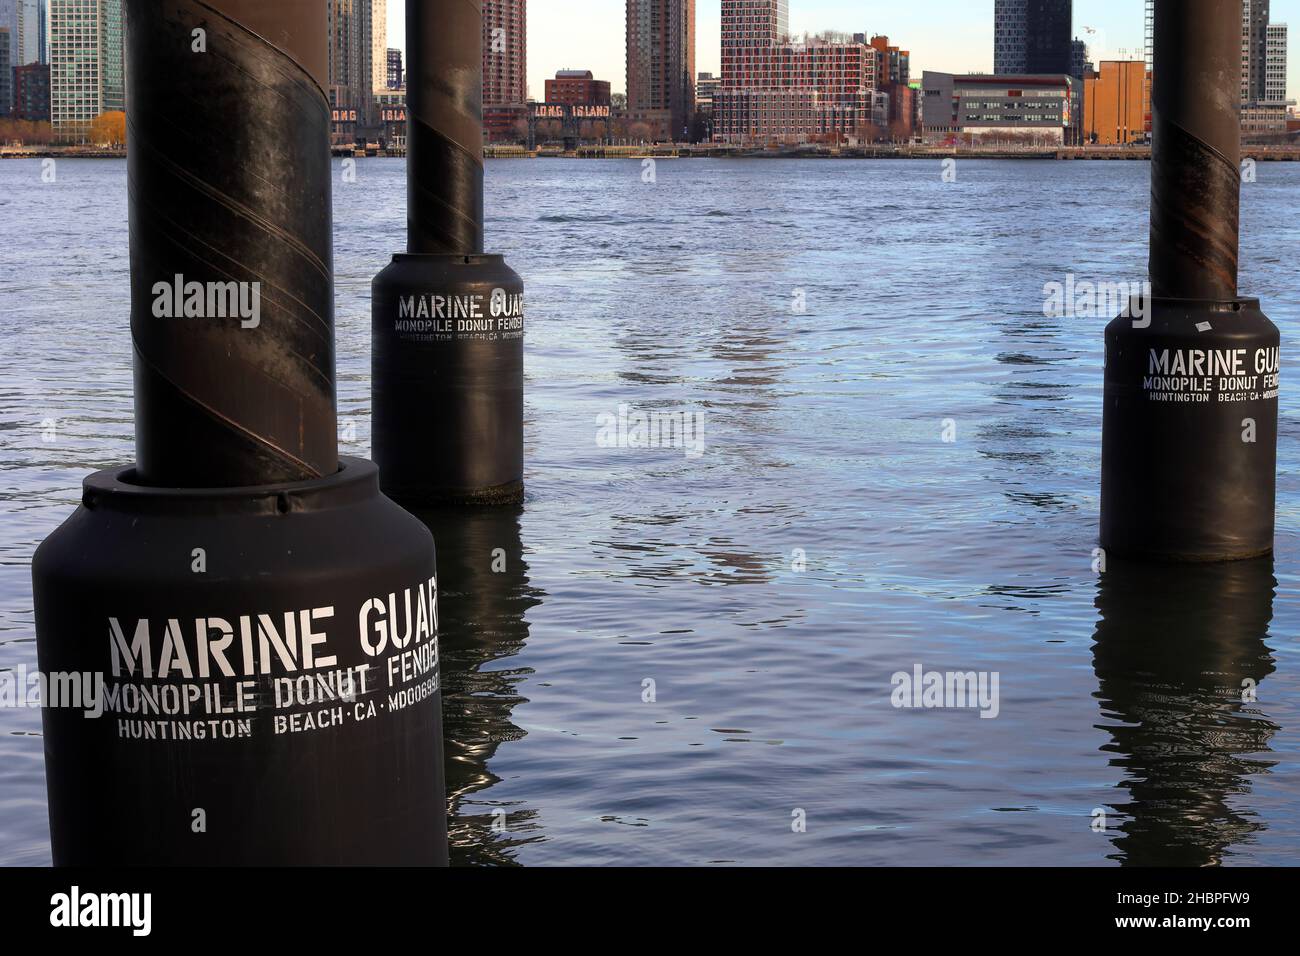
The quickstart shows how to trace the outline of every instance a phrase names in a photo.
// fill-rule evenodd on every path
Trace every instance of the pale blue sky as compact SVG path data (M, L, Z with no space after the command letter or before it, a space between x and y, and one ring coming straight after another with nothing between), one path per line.
M796 33L832 30L888 34L893 42L911 51L914 74L926 69L960 72L992 70L993 0L911 0L907 2L881 2L877 0L791 0L791 28ZM560 69L592 69L598 78L610 80L616 92L625 90L624 0L529 0L529 80L531 95L541 98L545 79ZM1074 0L1075 35L1088 40L1096 58L1115 59L1142 56L1144 0ZM697 0L697 69L718 73L720 53L720 0ZM1300 0L1272 0L1273 21L1290 23L1293 33L1300 33ZM390 0L389 45L403 46L403 0ZM1300 98L1300 48L1293 36L1289 61L1289 96Z

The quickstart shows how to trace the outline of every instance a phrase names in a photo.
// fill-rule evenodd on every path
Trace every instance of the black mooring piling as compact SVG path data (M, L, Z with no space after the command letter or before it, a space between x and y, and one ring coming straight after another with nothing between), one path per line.
M52 687L61 679L81 693L47 696L43 717L53 859L57 865L440 864L447 860L433 539L426 528L381 494L374 464L337 455L335 418L326 0L168 0L131 0L128 11L130 217L139 466L95 474L85 481L82 507L37 550L33 572L39 662Z
M1155 56L1157 60L1153 93L1153 136L1149 271L1154 297L1232 301L1238 294L1240 155L1239 78L1240 46L1236 36L1224 37L1221 27L1238 0L1210 0L1197 4L1214 18L1203 22L1181 2L1156 9Z
M407 127L408 193L408 252L414 254L478 254L484 249L484 174L482 100L483 25L481 0L427 0L408 3L406 27L408 60Z
M408 249L374 280L372 291L372 378L373 454L380 467L384 491L409 508L452 503L517 504L523 498L523 284L500 255L483 255L482 5L478 0L408 0L406 13L408 69Z
M1240 3L1235 0L1155 0L1150 297L1139 298L1107 328L1101 499L1101 545L1117 554L1180 561L1238 560L1270 553L1273 547L1280 354L1278 331L1253 300L1238 293L1238 245L1240 186Z
M330 198L329 113L321 98L326 79L327 31L316 0L268 3L216 0L181 4L175 17L135 6L129 57L129 176L138 479L155 487L243 486L326 477L338 470L330 220ZM192 313L208 311L210 305L240 318L239 335L228 321L205 321ZM157 312L172 313L173 322L160 320Z

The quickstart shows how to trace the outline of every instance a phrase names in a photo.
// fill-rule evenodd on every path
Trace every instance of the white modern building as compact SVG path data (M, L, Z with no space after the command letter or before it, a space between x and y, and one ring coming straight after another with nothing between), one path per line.
M1283 103L1287 101L1286 79L1288 30L1287 25L1271 22L1271 0L1242 0L1242 70L1241 99L1243 103Z
M1287 103L1287 77L1288 59L1287 55L1288 35L1288 28L1286 24L1269 24L1267 29L1264 101L1271 103Z
M91 123L104 112L125 111L126 83L124 56L125 30L124 0L49 0L49 55L51 70L51 117L56 137L65 142L83 142L87 139Z

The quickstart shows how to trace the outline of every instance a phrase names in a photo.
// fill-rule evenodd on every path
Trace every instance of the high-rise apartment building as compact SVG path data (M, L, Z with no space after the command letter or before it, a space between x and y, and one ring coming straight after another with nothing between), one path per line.
M20 65L19 60L20 35L19 30L19 11L21 0L0 0L0 29L5 30L4 45L4 55L10 69L14 66ZM0 100L0 115L8 109L8 98Z
M10 40L10 59L12 68L35 62L48 62L48 54L46 41L48 0L0 0L0 27L8 28Z
M349 143L355 141L359 129L372 125L374 117L372 0L329 0L329 91L332 140L336 143Z
M995 0L994 8L995 30L994 73L1002 75L1022 74L1026 72L1027 0Z
M48 27L48 0L16 0L17 20L17 55L14 61L14 66L22 66L33 63L48 64L49 60L47 41Z
M674 139L686 138L695 100L695 0L626 0L626 17L627 112L630 118L655 127L656 137L665 136Z
M1150 135L1152 128L1152 104L1154 52L1154 0L1145 0L1145 40L1144 44L1146 77L1144 87L1144 118L1146 134Z
M1086 42L1076 37L1071 43L1071 64L1070 75L1074 81L1072 104L1073 113L1071 125L1071 137L1072 145L1078 145L1086 139L1084 132L1085 120L1085 101L1088 88L1087 77L1094 72L1089 60L1089 51ZM1145 68L1142 73L1145 77Z
M484 135L490 142L517 139L527 122L527 17L526 0L483 0L483 115Z
M101 34L103 49L103 112L125 111L127 83L126 68L126 0L100 0L101 16Z
M1286 81L1288 29L1286 24L1271 23L1271 0L1242 0L1242 81L1241 98L1243 102L1264 103L1286 103Z
M1073 23L1072 0L995 0L995 31L994 72L998 75L1044 75L1069 74L1071 70Z
M1287 127L1287 25L1271 23L1271 5L1269 0L1242 0L1241 73L1241 126L1243 135L1249 137L1285 134Z
M1269 23L1266 35L1264 93L1264 101L1268 103L1287 103L1287 61L1288 28L1287 24L1277 24Z
M889 123L889 97L874 88L877 51L861 43L818 37L757 51L739 86L725 86L714 96L715 131L726 142L805 142L821 138L884 135Z
M484 0L483 7L483 102L485 107L508 106L521 106L527 102L527 29L526 0Z
M1265 98L1265 74L1267 62L1267 34L1270 17L1270 0L1242 0L1242 51L1241 74L1241 102L1253 101L1262 102Z
M1070 74L1073 55L1073 0L1028 0L1027 39L1027 69L1030 74Z
M64 142L85 142L92 123L102 113L125 110L127 89L124 56L125 32L124 0L51 0L49 10L49 52L51 71L51 118L56 138Z
M777 45L789 38L789 0L725 0L722 5L721 23L722 35L722 51L725 74L729 52L733 53L731 63L734 70L737 62L734 56L743 50Z
M826 35L797 42L788 37L788 6L785 0L722 0L722 82L713 99L715 137L728 142L799 142L829 136L837 138L858 135L868 126L887 127L889 123L888 96L878 88L880 80L888 81L891 74L901 77L908 71L906 52L889 46L887 37L877 37L873 46L862 36Z

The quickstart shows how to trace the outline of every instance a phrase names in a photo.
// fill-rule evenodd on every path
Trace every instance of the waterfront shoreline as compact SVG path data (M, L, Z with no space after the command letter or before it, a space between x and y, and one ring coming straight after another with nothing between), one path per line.
M9 148L0 149L0 160L15 159L31 159L60 158L75 159L127 159L127 150L104 149L100 150L70 150L57 147L43 147Z
M1046 148L910 146L906 147L822 147L743 149L713 146L600 147L592 146L569 151L539 149L530 151L519 147L487 147L486 158L565 158L588 159L700 158L749 159L851 159L866 160L885 159L926 160L947 158L1078 161L1150 161L1151 147L1050 147ZM1242 146L1242 155L1260 161L1300 162L1300 146Z
M774 159L875 160L883 159L914 160L949 159L1088 161L1150 161L1150 147L1101 148L1073 147L1040 149L935 147L890 147L775 149L741 149L718 147L663 146L649 147L584 147L571 151L488 146L485 150L485 159L603 159L607 160L682 159L722 159L767 160ZM126 150L70 150L52 147L0 151L0 159L126 159ZM1300 162L1300 147L1243 147L1243 156L1259 161ZM331 154L336 158L404 158L405 150L370 151L334 149Z

